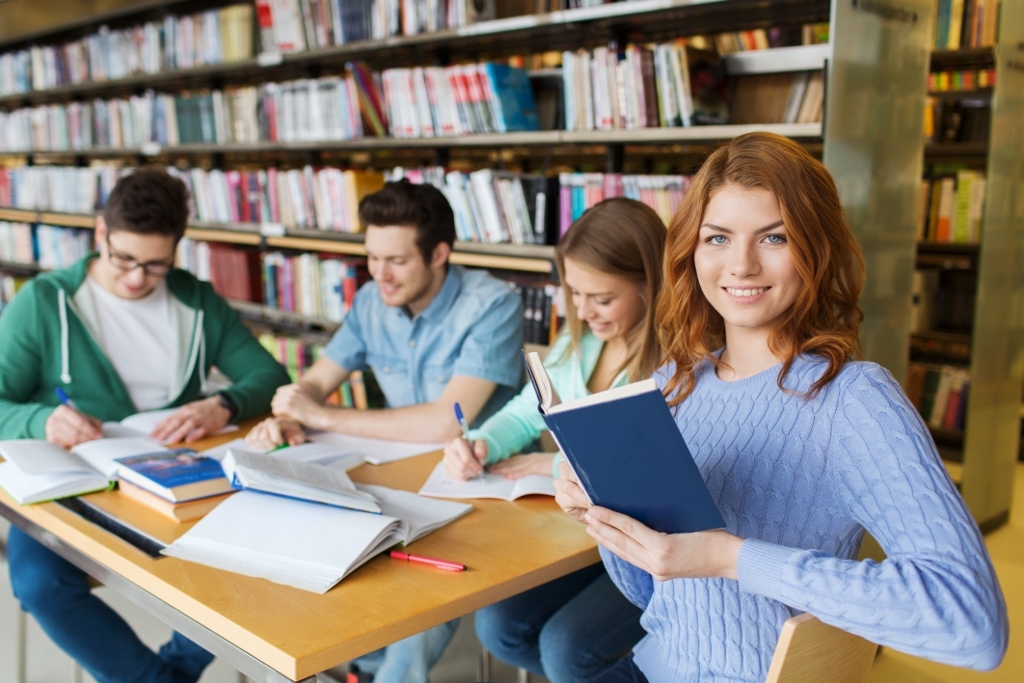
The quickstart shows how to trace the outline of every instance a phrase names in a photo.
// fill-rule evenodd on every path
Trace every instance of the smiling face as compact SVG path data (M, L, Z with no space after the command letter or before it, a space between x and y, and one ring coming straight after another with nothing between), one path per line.
M642 295L642 288L637 284L586 266L567 256L564 260L565 282L578 318L589 326L595 336L606 343L623 337L639 323L644 316L648 304Z
M766 190L726 184L712 195L704 214L694 255L695 270L702 292L714 308L724 319L727 343L731 344L754 335L765 340L797 299L803 285L792 257L778 201L772 193Z
M382 300L386 305L396 307L407 307L414 316L426 308L440 289L445 277L444 265L447 259L447 243L438 245L429 264L425 262L415 242L416 232L415 227L397 226L371 226L366 228L365 247L368 258L368 270L378 286Z
M89 273L105 290L123 299L141 299L150 294L173 266L175 258L175 237L168 235L138 233L127 230L109 230L102 218L97 218L95 237L100 256L90 264Z

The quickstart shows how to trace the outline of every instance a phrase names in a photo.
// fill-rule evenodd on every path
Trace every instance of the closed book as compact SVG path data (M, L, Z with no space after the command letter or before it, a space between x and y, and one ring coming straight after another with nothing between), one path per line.
M497 128L499 132L518 131L534 131L540 129L532 87L524 70L493 62L483 64L490 91L496 97Z
M232 492L225 493L178 503L173 503L142 488L122 479L118 481L118 491L120 495L127 497L178 523L199 519L232 494Z
M693 460L661 392L652 379L623 386L566 403L561 402L536 352L524 354L528 374L537 394L543 418L592 503L626 515L657 531L665 533L684 533L725 527L724 522L698 468ZM643 453L645 457L624 461L623 453Z
M118 459L119 466L117 472L118 477L172 502L180 502L223 493L232 489L218 461L201 455L190 449L182 448L132 456Z

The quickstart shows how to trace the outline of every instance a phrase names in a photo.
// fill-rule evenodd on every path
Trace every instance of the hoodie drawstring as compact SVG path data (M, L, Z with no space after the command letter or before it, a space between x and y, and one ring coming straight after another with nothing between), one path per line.
M70 384L72 380L69 370L69 336L66 303L66 292L62 289L58 289L59 309L59 315L61 327L61 358L62 364L61 381L65 384Z

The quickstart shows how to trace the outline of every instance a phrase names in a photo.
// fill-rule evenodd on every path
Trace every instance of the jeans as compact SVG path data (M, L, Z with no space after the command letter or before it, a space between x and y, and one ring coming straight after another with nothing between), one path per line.
M620 660L612 667L591 681L591 683L648 683L646 677L639 669L634 662L632 652Z
M492 653L503 661L546 677L553 683L579 683L590 680L611 666L645 635L639 621L641 610L627 600L615 586L601 564L597 564L477 611L475 626L478 639Z
M354 664L362 671L373 674L375 683L427 683L429 671L440 658L452 638L460 620L455 619L399 641L354 660Z
M8 539L8 564L13 591L23 610L31 614L54 643L74 659L99 683L194 683L214 656L176 632L157 654L141 642L128 624L109 606L91 593L86 574L15 527L11 527Z

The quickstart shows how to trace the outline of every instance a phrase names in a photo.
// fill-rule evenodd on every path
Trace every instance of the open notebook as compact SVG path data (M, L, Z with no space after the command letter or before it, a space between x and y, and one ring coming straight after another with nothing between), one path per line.
M493 474L484 473L481 477L462 481L451 478L445 473L443 463L438 463L418 493L424 496L459 499L490 498L511 501L526 495L547 495L552 496L556 494L553 477L545 475L531 475L512 480Z
M362 453L366 462L375 465L379 465L443 449L445 444L436 444L392 441L351 436L342 434L327 432L309 432L308 437L312 442L327 444L334 446L345 451Z
M425 498L413 493L378 486L360 485L360 489L377 499L384 514L374 514L246 491L235 494L223 502L162 552L166 555L323 594L357 568L384 550L399 543L409 543L472 511L471 505Z
M31 504L100 490L110 487L119 464L115 459L166 450L162 444L147 438L132 437L128 438L108 438L81 443L69 452L60 447L41 439L0 440L0 454L5 460L0 466L0 486L20 504Z

